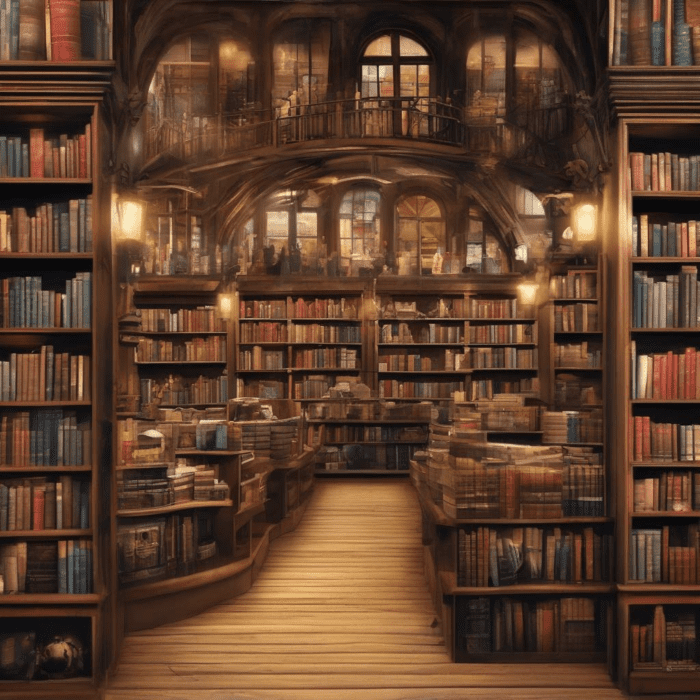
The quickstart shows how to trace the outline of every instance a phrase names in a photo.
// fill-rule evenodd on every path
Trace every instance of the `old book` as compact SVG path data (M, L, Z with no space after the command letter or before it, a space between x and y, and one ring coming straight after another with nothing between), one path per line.
M81 34L80 21L80 0L49 0L51 48L51 60L57 62L64 62L80 60L81 56L80 38Z

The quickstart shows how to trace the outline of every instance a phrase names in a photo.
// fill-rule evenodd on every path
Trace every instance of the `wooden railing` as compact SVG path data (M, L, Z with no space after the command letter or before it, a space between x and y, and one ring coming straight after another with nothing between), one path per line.
M551 142L568 133L571 127L571 109L569 103L515 113L511 118L467 110L430 98L361 98L279 108L272 114L266 110L248 110L235 113L192 118L181 122L164 122L147 134L147 160L167 153L182 159L211 160L267 146L275 147L287 144L320 140L390 138L439 143L458 147L470 152L515 157Z

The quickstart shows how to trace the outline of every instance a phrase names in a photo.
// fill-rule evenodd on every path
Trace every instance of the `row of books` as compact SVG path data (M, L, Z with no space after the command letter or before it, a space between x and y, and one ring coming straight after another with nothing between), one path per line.
M216 404L225 403L228 399L228 377L224 374L218 377L206 377L202 375L193 378L170 374L166 379L160 380L145 378L140 380L142 403L147 404L157 403L172 406L178 406L192 404Z
M93 544L91 539L84 538L44 542L28 542L24 541L0 545L0 593L9 594L87 594L93 591Z
M541 423L543 434L543 442L556 444L579 443L603 443L603 421L602 410L598 409L577 411L543 411Z
M698 623L695 611L681 606L671 606L655 605L652 612L644 608L634 608L633 612L639 616L630 622L630 664L632 670L655 669L662 669L670 671L699 670L698 655Z
M602 404L602 383L600 379L591 379L575 374L558 373L555 378L554 387L554 405L557 410L577 410L583 406L589 406Z
M240 343L267 342L282 342L286 343L288 340L288 328L285 323L271 322L256 322L241 324L239 328Z
M693 265L683 265L679 274L653 275L645 271L635 270L633 276L633 297L632 320L633 328L693 328L700 325L698 298L698 268Z
M314 375L293 382L293 397L295 400L306 399L316 399L321 398L326 395L331 387L335 385L335 377L327 375Z
M245 380L239 377L236 381L236 396L240 397L253 398L259 397L265 399L279 399L288 397L287 382L285 381L267 379ZM315 397L306 397L309 398L319 398L324 394L322 393ZM294 397L298 399L304 397Z
M450 325L431 323L419 324L404 322L381 322L379 342L389 344L406 344L419 343L423 344L434 343L463 343L463 325Z
M615 31L613 49L613 65L658 66L689 66L700 62L700 7L695 0L621 0L615 2Z
M696 257L698 249L698 238L700 231L697 220L681 221L668 221L668 214L664 217L659 216L660 221L649 221L650 214L643 214L632 216L632 255L636 257Z
M222 335L213 335L206 337L198 337L178 342L164 339L140 338L135 354L136 362L182 362L205 361L226 361L226 337Z
M83 466L91 463L91 425L89 416L80 414L75 411L56 408L27 411L4 411L0 420L0 464L18 466Z
M320 468L327 470L377 470L408 471L411 459L418 446L409 444L364 445L351 444L340 447L327 445L319 450L316 461Z
M92 204L92 195L82 198L69 200L65 202L47 203L37 206L34 214L30 215L25 207L15 207L9 212L0 210L0 252L57 253L78 253L91 252L93 239Z
M554 332L595 332L599 330L599 314L597 305L586 303L579 303L568 305L555 305L553 309L554 319Z
M117 551L119 578L122 583L129 583L155 577L189 574L195 571L197 562L210 558L216 554L216 544L211 535L211 514L199 511L197 514L177 514L140 521L119 524L117 534Z
M361 328L357 325L302 324L292 324L289 332L290 342L297 343L307 343L311 342L328 343L360 343L362 340Z
M629 566L629 580L649 583L696 584L700 581L698 566L700 562L700 533L697 522L686 525L668 526L645 528L632 528L630 535Z
M240 318L299 319L307 318L340 319L358 319L358 308L355 302L350 301L344 297L306 300L300 297L294 300L290 299L271 299L241 300L239 310Z
M46 137L43 128L31 128L28 136L0 135L0 177L25 178L87 179L92 176L91 151L91 126L88 122L83 133L73 136L62 134L57 137Z
M600 603L591 598L575 597L541 600L527 600L505 597L492 600L486 597L465 599L460 604L457 616L458 646L468 654L475 654L487 652L534 652L538 653L593 652L604 649L605 614Z
M633 483L633 505L635 513L668 511L673 512L689 512L695 510L700 511L700 472L668 470L655 476L635 477Z
M241 319L251 318L282 319L286 319L291 315L288 311L288 301L285 299L278 299L264 300L241 300L239 311L239 315Z
M221 316L219 310L213 306L202 306L194 308L179 307L176 311L166 308L141 308L137 310L140 320L141 330L145 332L163 332L167 333L188 332L226 332L226 322Z
M637 343L633 340L630 347L632 356L631 379L631 399L700 399L700 354L693 346L677 352L671 350L661 353L643 354L637 352Z
M630 152L630 167L631 187L633 191L669 192L699 191L700 187L700 179L698 171L700 164L700 156L694 155L689 157L681 156L675 153L665 152L654 153Z
M459 435L465 429L505 431L537 431L540 427L541 407L524 405L523 397L515 394L496 395L492 401L475 401L475 411L472 415L462 411L459 417L455 416L453 420L455 434Z
M42 345L37 353L10 353L9 360L0 360L0 401L15 402L62 401L90 401L91 392L90 355L73 355L68 352L55 352L53 346Z
M504 343L530 343L537 342L537 325L535 321L534 323L490 324L468 324L468 342L475 344L484 344L491 343L495 344ZM456 342L462 342L459 338Z
M483 399L492 399L494 395L506 393L520 394L527 396L539 396L540 390L540 382L538 377L533 377L521 378L513 380L489 379L479 379L471 377L468 382L465 393L465 399L472 401Z
M585 527L575 530L558 527L547 528L537 527L509 527L505 528L480 527L458 529L457 585L479 587L495 587L534 582L551 582L574 583L609 580L612 537L608 534L602 534L591 527Z
M357 349L342 347L326 348L295 349L293 353L292 366L296 368L317 369L330 368L353 369L358 368L358 362L359 354Z
M577 343L558 343L554 345L554 364L555 368L570 368L593 369L600 369L602 365L602 348L600 343L592 343L588 341L582 341Z
M436 300L432 297L421 297L412 301L399 301L392 296L381 296L378 314L379 319L389 319L398 318L418 320L438 318L442 319L455 318L464 318L466 306L463 297L441 297Z
M396 399L416 398L431 399L448 399L452 397L455 391L464 391L464 383L460 381L406 381L385 379L379 381L379 398Z
M681 424L668 422L660 423L653 421L650 416L631 416L629 422L630 448L633 461L694 461L700 459L700 424Z
M360 425L349 425L326 425L325 436L327 442L418 442L423 443L427 441L428 436L426 427L421 425L413 426L400 426L378 425L374 426Z
M7 277L2 279L2 328L68 328L89 329L91 325L91 309L92 277L90 272L76 272L74 277L53 283L57 288L44 289L44 279L39 276ZM46 285L51 283L47 280Z
M29 0L0 0L0 60L21 60L25 61L48 60L52 61L109 60L111 56L111 33L112 23L110 0Z
M535 369L538 365L538 347L530 348L506 347L473 347L471 350L471 366L476 369L505 368L514 368Z
M259 346L254 346L249 350L241 350L239 354L239 370L281 370L286 368L286 353L282 350L265 350Z
M517 298L507 299L488 299L470 298L468 301L468 307L469 317L475 319L507 319L528 318L532 311L531 307L519 303Z
M24 478L6 479L0 482L0 531L35 531L71 529L88 529L90 521L90 480L64 475L54 477L41 476Z
M413 371L455 371L468 367L467 355L463 353L457 353L451 349L442 350L438 350L430 356L417 353L411 353L405 350L397 353L387 354L380 354L378 360L378 372Z
M556 274L551 276L550 281L550 295L556 299L597 299L597 270L568 270L566 274Z

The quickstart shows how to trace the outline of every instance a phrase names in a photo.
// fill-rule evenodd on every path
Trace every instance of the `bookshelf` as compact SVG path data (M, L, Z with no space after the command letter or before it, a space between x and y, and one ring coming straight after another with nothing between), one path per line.
M689 148L698 126L685 119L673 119L664 124L641 118L624 122L621 127L622 161L621 172L622 210L619 241L626 256L621 257L619 281L625 313L619 315L622 347L626 348L625 368L617 383L627 433L617 453L619 492L627 496L618 500L619 547L618 582L619 675L627 691L638 695L673 692L696 692L700 680L697 650L698 550L697 522L700 505L695 485L698 481L695 433L699 420L696 394L697 272L697 228L693 217L698 198L694 176L694 154Z
M2 299L0 314L0 567L1 578L0 624L3 647L9 651L0 671L0 692L12 695L95 697L111 652L108 620L112 599L107 576L111 531L109 525L110 476L105 466L111 459L105 428L111 413L111 386L97 378L109 376L111 353L110 313L95 314L97 299L108 310L111 303L111 258L105 190L98 179L101 87L98 79L80 95L72 95L66 85L55 105L48 101L28 104L5 95L0 123L0 180L3 192L0 208L0 247ZM67 653L64 669L50 659L60 643Z
M396 292L378 295L377 343L378 349L377 365L378 393L380 398L395 401L412 399L425 400L447 400L456 391L463 391L466 364L465 343L465 300L463 294L410 294Z
M316 473L372 473L408 473L411 459L417 450L423 450L427 443L432 404L427 401L416 403L394 402L375 398L363 399L337 392L337 396L307 403L305 407L307 424L312 430L324 428L323 446L316 455Z
M362 288L358 285L350 285L346 291L338 291L337 286L327 285L327 290L315 280L288 286L271 293L268 284L245 284L238 288L236 352L236 393L237 397L287 398L302 401L320 398L342 378L349 377L356 381L364 381L366 373L366 343L363 318Z
M474 292L467 295L466 302L466 334L469 345L469 376L465 386L466 398L471 401L492 398L495 394L514 393L536 397L540 395L538 323L533 307L521 304L516 294L498 293L489 294Z

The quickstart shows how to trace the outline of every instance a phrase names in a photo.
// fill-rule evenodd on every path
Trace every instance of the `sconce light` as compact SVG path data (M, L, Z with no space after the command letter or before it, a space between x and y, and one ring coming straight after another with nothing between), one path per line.
M539 287L538 283L525 281L518 284L517 288L520 301L523 305L530 306L535 305L537 299Z
M230 318L232 310L232 298L230 294L223 293L218 295L218 304L221 318Z
M112 218L112 227L117 239L124 241L140 241L142 237L143 207L142 202L134 198L128 197L121 195L113 195Z
M592 204L581 204L576 207L574 213L574 228L578 242L587 243L594 241L597 235L597 207Z
M528 249L527 244L524 243L517 246L514 251L515 256L515 260L520 261L527 263L528 257Z

